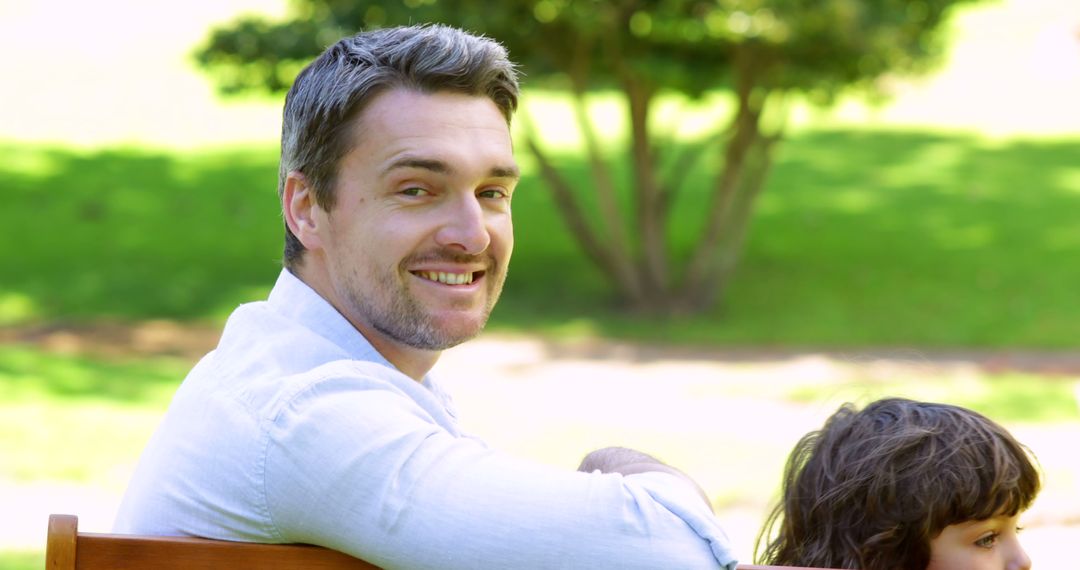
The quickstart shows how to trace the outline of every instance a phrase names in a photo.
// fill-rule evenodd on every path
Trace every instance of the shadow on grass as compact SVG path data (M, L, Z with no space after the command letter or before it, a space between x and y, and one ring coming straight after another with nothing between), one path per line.
M161 317L205 318L229 311L236 303L252 298L253 290L267 290L280 267L280 214L276 199L276 153L271 149L240 150L176 156L132 150L117 150L85 154L59 149L22 148L9 145L0 147L9 158L0 168L4 183L5 208L0 209L0 238L3 242L4 281L0 293L0 323L30 320L82 319L105 316L128 318Z
M1070 348L1080 336L1080 297L1074 294L1080 266L1072 261L1080 247L1080 167L1080 141L1011 142L994 146L963 135L888 131L811 131L785 140L753 221L742 262L723 302L712 312L680 319L659 320L623 313L606 284L573 245L547 193L528 165L514 204L517 247L505 292L491 327L702 344L836 346L894 345ZM281 225L276 194L277 152L272 148L174 154L119 150L89 153L1 144L7 158L0 168L6 201L0 217L4 277L0 287L0 323L101 318L220 319L239 303L264 296L279 269ZM696 236L715 164L705 164L692 174L670 222L675 258L685 255ZM562 156L559 163L570 180L588 181L587 166L579 156Z

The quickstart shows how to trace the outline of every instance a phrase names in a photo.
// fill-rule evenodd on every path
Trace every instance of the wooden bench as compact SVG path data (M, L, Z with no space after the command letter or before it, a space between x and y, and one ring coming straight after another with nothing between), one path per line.
M218 569L239 570L248 569L271 570L380 570L376 566L334 550L312 545L233 542L187 537L168 537L87 533L78 531L77 516L53 514L49 519L46 558L46 570L209 570ZM792 567L762 566L740 564L737 570L779 570Z

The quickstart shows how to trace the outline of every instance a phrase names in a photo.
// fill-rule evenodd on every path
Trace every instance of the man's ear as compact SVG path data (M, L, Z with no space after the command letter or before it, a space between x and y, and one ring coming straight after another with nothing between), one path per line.
M289 229L308 250L321 249L321 239L318 233L318 221L317 212L320 208L315 199L314 188L308 184L306 178L302 172L294 170L289 172L286 179L282 198L284 219Z

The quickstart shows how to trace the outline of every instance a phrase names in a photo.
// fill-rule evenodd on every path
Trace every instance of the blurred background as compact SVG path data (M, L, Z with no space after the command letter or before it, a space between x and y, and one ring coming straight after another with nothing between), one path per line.
M1039 568L1064 568L1080 535L1080 319L1080 7L1074 0L749 1L614 2L526 0L488 5L467 0L361 2L194 0L178 5L118 0L93 2L0 0L0 509L0 568L40 568L48 512L78 514L85 530L107 531L133 465L177 386L195 360L214 345L223 319L239 303L264 298L280 268L281 221L275 192L282 92L300 67L329 43L362 27L440 20L499 38L522 65L524 94L513 128L524 177L514 202L517 245L505 293L482 337L445 353L439 367L470 429L509 452L568 467L598 445L628 445L656 454L700 480L745 560L777 490L786 452L840 404L896 395L967 405L1004 423L1040 458L1046 488L1024 522L1028 549Z

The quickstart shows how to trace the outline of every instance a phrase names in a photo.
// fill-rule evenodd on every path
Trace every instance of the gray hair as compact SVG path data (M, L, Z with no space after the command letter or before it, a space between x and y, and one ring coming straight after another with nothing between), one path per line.
M283 196L286 178L290 171L302 171L313 190L316 203L329 212L335 204L334 189L339 162L352 148L351 123L376 96L390 89L404 88L426 93L447 91L487 97L493 101L509 123L517 107L518 91L517 73L504 48L493 40L442 25L427 25L390 28L364 32L338 41L300 72L287 95L284 107L278 187L279 197ZM291 268L300 264L305 248L285 225L284 265Z

